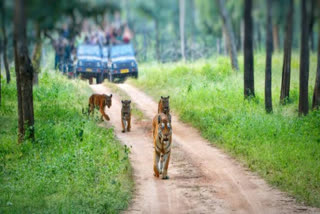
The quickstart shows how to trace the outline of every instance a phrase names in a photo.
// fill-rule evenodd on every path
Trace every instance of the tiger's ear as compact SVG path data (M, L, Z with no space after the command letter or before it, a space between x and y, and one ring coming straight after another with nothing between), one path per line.
M158 115L158 124L160 124L161 120L161 115Z
M112 94L110 94L110 97L112 97Z
M170 97L171 96L166 97L169 99Z
M131 100L128 100L129 105L131 102Z
M165 97L161 96L161 100L162 99Z
M122 103L125 103L123 102L125 101L121 100Z

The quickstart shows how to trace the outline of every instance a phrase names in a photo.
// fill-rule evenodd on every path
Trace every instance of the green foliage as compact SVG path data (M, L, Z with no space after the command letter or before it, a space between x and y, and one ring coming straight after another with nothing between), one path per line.
M272 87L274 110L274 114L266 114L264 108L264 86L265 54L255 54L255 82L256 96L249 101L243 99L243 58L239 57L241 71L237 73L232 72L229 60L225 57L215 57L210 60L184 64L179 63L171 64L148 64L140 65L140 74L138 80L130 81L157 99L161 95L169 95L172 108L180 117L184 121L190 123L201 131L202 135L215 145L223 149L248 165L252 170L256 171L270 183L294 196L299 200L315 206L320 206L320 121L320 111L314 111L305 117L298 117L297 107L298 109L299 77L298 54L294 54L292 58L292 73L291 90L289 103L284 107L279 104L282 64L282 55L276 54L273 58L273 68ZM311 99L316 68L316 56L311 54L310 63L310 79L309 100Z
M89 119L81 113L81 108L88 106L87 101L90 91L81 81L70 81L58 74L45 72L40 75L39 84L34 90L34 98L36 141L17 144L17 102L15 84L3 84L3 99L0 111L0 213L117 213L126 208L130 199L133 186L130 167L128 157L129 149L120 145L115 139L113 130L98 126L96 119Z

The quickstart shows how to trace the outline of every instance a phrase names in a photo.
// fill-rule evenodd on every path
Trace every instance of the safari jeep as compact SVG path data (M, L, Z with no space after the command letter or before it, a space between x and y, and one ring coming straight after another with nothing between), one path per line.
M115 45L111 47L108 66L108 78L110 82L114 82L115 77L121 79L119 80L123 80L127 77L131 76L137 78L138 76L138 66L135 57L133 48L131 44L122 44L120 45Z
M92 84L92 78L96 78L96 82L98 83L102 83L104 79L103 71L102 58L101 48L97 45L91 45L83 44L78 47L77 52L76 72L76 76L81 76L81 78L89 79L89 83Z

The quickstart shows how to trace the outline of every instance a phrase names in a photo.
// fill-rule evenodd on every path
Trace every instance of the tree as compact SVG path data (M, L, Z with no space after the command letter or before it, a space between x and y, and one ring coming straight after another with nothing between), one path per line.
M309 26L307 8L307 0L301 0L301 32L300 53L300 74L299 95L299 115L304 114L302 115L307 115L309 106L308 101L308 89L309 67L309 42L308 44L309 38Z
M293 23L294 5L293 0L289 0L288 10L287 17L285 33L284 48L283 68L282 69L282 80L281 84L280 103L284 105L289 98L290 90L290 86L291 66L291 58L293 27Z
M184 25L185 19L185 0L179 0L179 18L180 34L181 51L182 60L185 61L185 23Z
M11 80L11 78L10 73L8 60L7 55L7 42L8 44L6 29L5 25L6 27L5 21L6 13L4 5L5 1L3 0L3 1L1 0L0 3L0 12L2 15L2 19L1 26L3 37L3 59L5 67L6 75L6 80L8 84Z
M267 113L273 112L272 111L272 90L271 92L272 86L271 76L272 68L272 47L273 43L272 32L272 19L271 17L272 1L268 0L266 0L267 8L267 24L266 28L267 32L266 39L266 60L265 79L265 108Z
M317 70L315 84L312 103L312 108L314 109L318 109L320 106L320 31L318 31L318 46L317 63ZM320 29L320 22L318 22L318 29ZM319 3L320 5L320 0Z
M226 35L228 50L231 60L232 68L238 71L239 69L237 57L236 48L235 38L231 23L230 16L227 11L224 4L224 0L216 0L219 8L220 15L222 19L223 23L223 27L225 31Z
M25 15L25 0L15 0L14 11L14 38L13 42L14 46L14 55L16 78L17 85L18 109L18 142L22 143L21 142L25 139L30 139L34 140L34 121L33 98L33 69L31 61L28 55L28 49L26 32L26 28L27 18Z
M253 26L251 13L252 9L252 0L245 0L244 9L244 95L246 99L250 96L254 96L255 95L254 90L254 71L253 50Z

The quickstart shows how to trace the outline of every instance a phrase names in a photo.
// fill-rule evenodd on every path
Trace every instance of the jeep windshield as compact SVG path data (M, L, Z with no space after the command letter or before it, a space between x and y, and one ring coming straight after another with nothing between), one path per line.
M78 47L78 51L77 55L80 56L94 56L101 57L100 47L95 45L82 45Z
M134 52L132 46L130 45L116 45L118 46L113 46L111 50L111 58L121 57L126 56L134 56Z
M108 53L109 51L108 47L103 47L102 50L102 54L104 58L108 58L109 53Z

